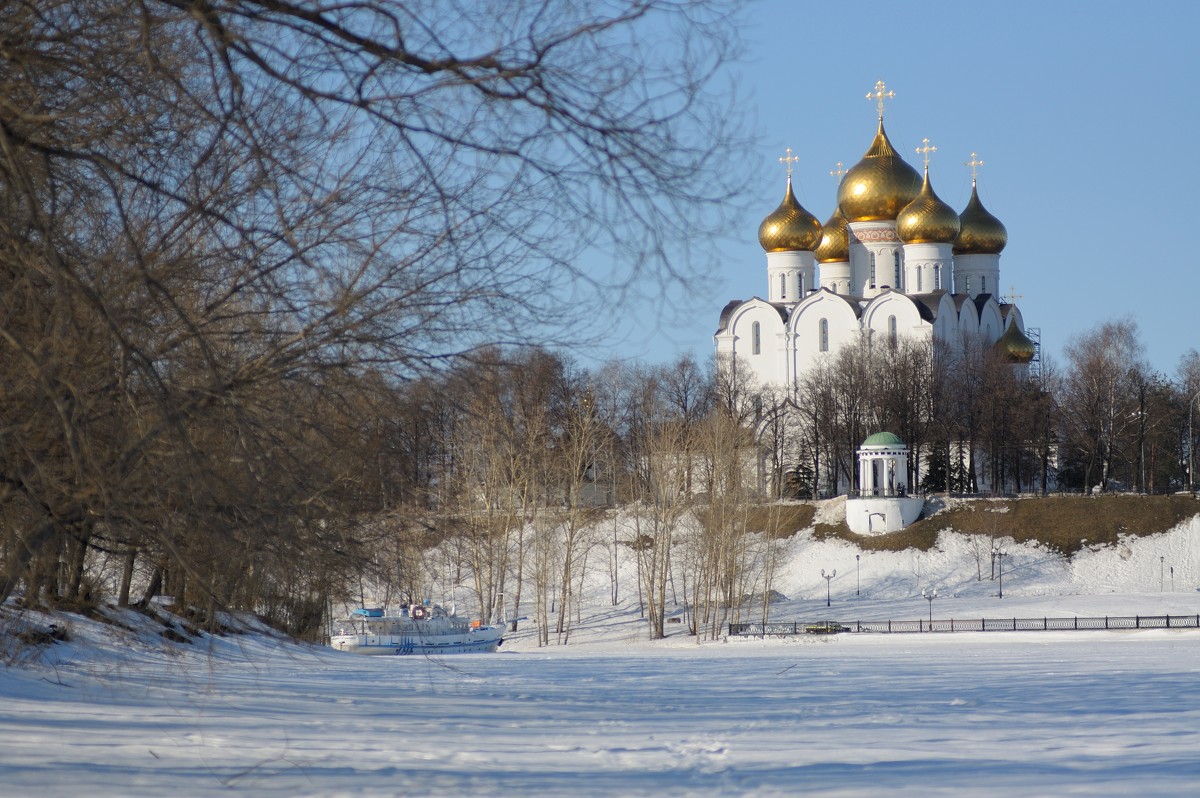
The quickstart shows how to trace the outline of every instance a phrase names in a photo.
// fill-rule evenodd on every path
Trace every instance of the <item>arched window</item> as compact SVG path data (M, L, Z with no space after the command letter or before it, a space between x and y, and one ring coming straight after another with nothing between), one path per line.
M876 288L876 258L874 252L869 252L869 288Z
M966 275L964 278L964 293L969 295L971 292L971 284L970 275Z
M757 321L752 324L752 354L757 355L761 353L761 324Z
M941 289L941 264L934 264L934 290Z
M828 321L825 317L819 320L819 351L825 352L829 350L829 336Z
M916 271L917 285L917 291L921 292L923 288L923 267L918 267Z
M780 284L779 290L781 299L786 299L786 274L781 273L779 276Z
M897 341L897 321L896 316L892 315L888 317L888 336L889 344L894 348Z
M981 276L981 287L980 289L982 293L986 293L987 291L986 276Z
M797 297L798 299L803 298L805 294L804 277L802 271L798 276L798 292Z
M897 250L893 252L894 260L894 280L893 287L897 290L901 290L900 259L900 252Z

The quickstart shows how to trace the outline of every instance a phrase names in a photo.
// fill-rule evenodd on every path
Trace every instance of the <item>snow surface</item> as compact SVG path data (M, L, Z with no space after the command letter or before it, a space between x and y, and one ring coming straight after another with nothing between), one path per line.
M894 795L933 796L1196 795L1200 769L1200 629L872 635L697 642L672 623L668 640L650 642L638 613L633 575L624 572L619 607L607 606L608 578L600 573L569 645L537 648L535 631L528 623L494 655L382 658L293 645L268 633L204 638L189 646L165 643L144 616L111 610L128 629L72 617L69 642L48 647L40 658L0 670L0 796L218 796L671 796ZM945 534L931 552L868 553L801 533L789 542L775 587L791 599L771 607L773 620L937 618L1200 614L1200 519L1166 534L1132 539L1067 560L1033 546L1007 545L1003 599L990 575L990 557L964 537ZM838 570L827 609L821 568ZM931 607L919 593L934 586L940 594Z

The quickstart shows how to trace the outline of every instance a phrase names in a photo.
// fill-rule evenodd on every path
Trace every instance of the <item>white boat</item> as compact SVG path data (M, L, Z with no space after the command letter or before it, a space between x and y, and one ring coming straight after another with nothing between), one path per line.
M396 655L470 653L494 653L503 642L503 626L489 626L446 612L441 606L418 605L402 608L400 615L387 615L382 608L361 608L354 610L350 618L335 622L330 639L330 646L338 650L368 655Z

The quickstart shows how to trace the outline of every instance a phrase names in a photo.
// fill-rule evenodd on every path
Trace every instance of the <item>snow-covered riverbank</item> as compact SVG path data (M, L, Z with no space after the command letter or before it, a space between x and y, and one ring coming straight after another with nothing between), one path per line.
M648 641L633 595L617 607L589 602L568 646L539 648L528 624L496 654L425 658L367 658L287 644L265 635L205 638L189 646L168 645L155 636L76 619L71 622L71 642L54 646L46 662L0 670L0 791L6 796L316 795L403 796L820 795L1194 795L1200 769L1200 630L922 635L850 635L697 643L675 624L667 641ZM938 586L934 617L1196 613L1194 525L1067 561L1018 547L1006 565L1004 599L987 576L980 582L966 542L947 538L931 553L866 554L858 561L839 544L797 540L778 582L792 600L773 606L773 618L924 618L930 609L919 588ZM838 568L827 609L824 580L812 568Z

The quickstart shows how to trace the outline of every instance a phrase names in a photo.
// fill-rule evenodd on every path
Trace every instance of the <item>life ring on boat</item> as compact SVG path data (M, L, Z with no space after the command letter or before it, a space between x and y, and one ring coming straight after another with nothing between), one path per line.
M411 608L410 613L410 617L415 620L424 620L429 616L429 612L427 608L421 605L418 605Z

